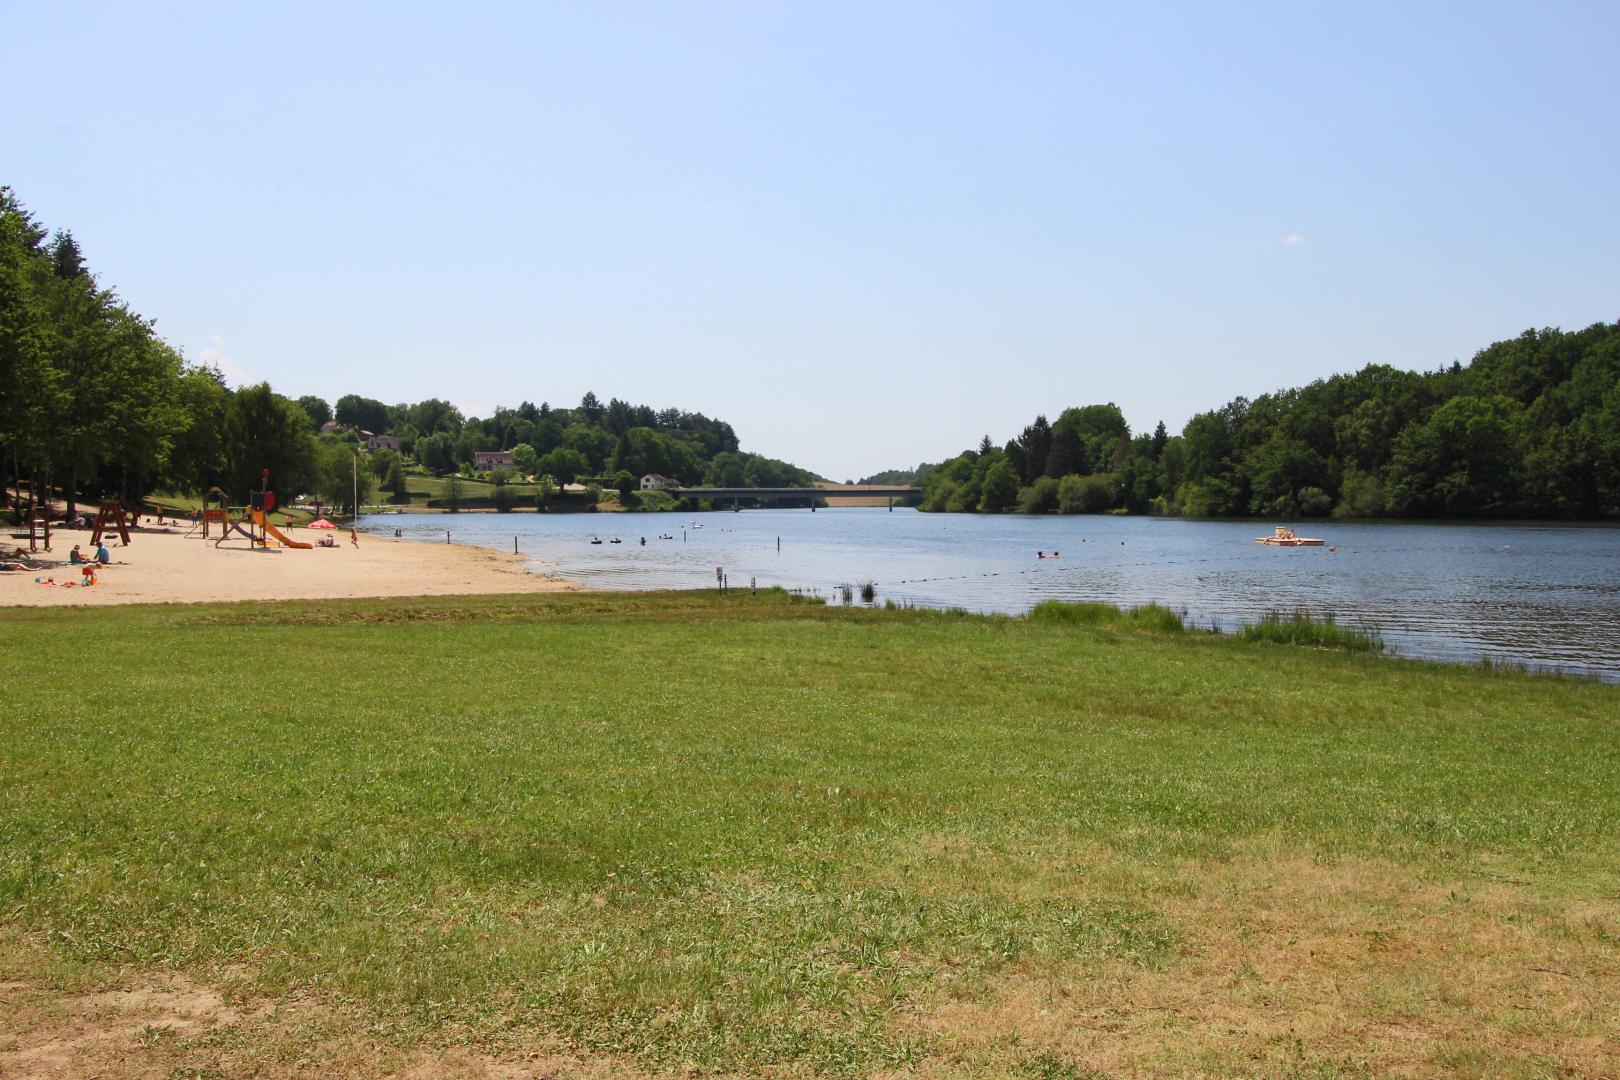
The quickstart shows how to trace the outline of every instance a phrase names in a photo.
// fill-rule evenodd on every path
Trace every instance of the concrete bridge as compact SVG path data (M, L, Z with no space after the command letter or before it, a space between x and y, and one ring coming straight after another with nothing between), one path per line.
M879 499L883 499L891 511L895 500L921 496L923 488L915 486L891 485L855 485L828 484L812 488L784 487L696 487L667 489L675 497L707 499L713 501L730 499L737 506L742 499L773 500L804 500L813 508L817 499L853 499L870 500L873 505Z

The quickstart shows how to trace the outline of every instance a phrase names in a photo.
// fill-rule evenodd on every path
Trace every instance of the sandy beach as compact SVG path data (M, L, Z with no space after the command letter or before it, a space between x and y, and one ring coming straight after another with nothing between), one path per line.
M335 538L337 547L306 550L277 547L253 550L238 536L216 549L213 541L186 537L179 531L136 530L126 548L114 537L108 544L112 564L100 570L96 586L82 588L80 568L66 562L74 544L89 545L89 530L53 531L53 550L37 557L61 564L49 569L0 573L0 606L73 606L160 603L550 592L579 588L575 584L528 570L528 558L483 548L401 541L361 533L358 548L351 546L347 530L323 533ZM322 531L290 529L289 538L318 544ZM71 587L36 584L36 577L76 583Z

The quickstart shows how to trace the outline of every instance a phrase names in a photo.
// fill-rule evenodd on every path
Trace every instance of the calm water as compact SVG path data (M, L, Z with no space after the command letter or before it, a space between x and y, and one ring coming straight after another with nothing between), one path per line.
M1401 654L1453 660L1493 659L1589 672L1620 681L1620 529L1536 524L1496 525L1312 523L1299 530L1337 547L1279 550L1252 544L1270 525L1157 518L944 515L881 509L789 510L678 514L376 515L364 520L368 530L419 540L473 544L512 550L513 536L538 569L602 589L713 588L716 566L724 567L731 587L783 586L835 597L838 584L875 581L877 601L1019 614L1043 599L1094 600L1127 606L1154 601L1185 612L1198 625L1231 629L1271 609L1302 610L1375 631ZM1036 550L1061 550L1061 559L1036 560ZM624 543L592 546L592 536Z

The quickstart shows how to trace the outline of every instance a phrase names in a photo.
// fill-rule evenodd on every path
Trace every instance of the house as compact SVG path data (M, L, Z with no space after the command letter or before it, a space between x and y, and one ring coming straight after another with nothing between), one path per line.
M402 448L399 437L391 435L378 435L372 434L366 440L366 450L388 449L397 452Z
M653 473L642 476L640 480L640 490L673 490L678 489L682 486L678 480Z
M509 451L476 451L474 455L474 468L478 470L489 470L501 467L511 467L515 465L513 454Z

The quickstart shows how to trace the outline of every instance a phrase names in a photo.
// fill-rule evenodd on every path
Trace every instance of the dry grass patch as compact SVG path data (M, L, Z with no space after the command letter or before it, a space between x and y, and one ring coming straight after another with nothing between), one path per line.
M1446 881L1399 864L1367 859L1321 862L1297 855L1251 852L1229 861L1139 869L1136 897L1160 912L1181 943L1175 958L1160 966L1109 960L1086 967L1024 964L987 986L924 1006L909 1022L934 1039L941 1067L964 1076L1000 1071L1053 1076L1346 1076L1620 1076L1620 906L1611 885L1580 897L1540 895L1532 885L1475 878ZM1020 891L1047 885L1107 894L1129 877L1116 866L1091 876L1030 872Z
M387 1027L342 1004L306 996L279 1000L241 998L218 986L203 985L177 974L127 971L110 977L64 966L36 943L0 940L0 1077L34 1080L81 1080L89 1077L140 1080L224 1080L230 1078L398 1077L407 1080L637 1080L650 1075L561 1052L554 1046L526 1047L516 1040L494 1047L455 1044L453 1031L438 1046L394 1038Z

